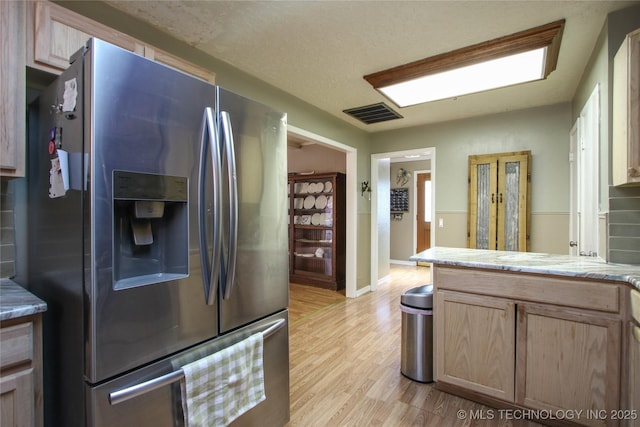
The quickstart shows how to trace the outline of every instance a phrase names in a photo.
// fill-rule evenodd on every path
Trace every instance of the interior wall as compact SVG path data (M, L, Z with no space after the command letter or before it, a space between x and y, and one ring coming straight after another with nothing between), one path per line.
M404 213L401 219L396 219L392 218L390 226L390 260L398 262L409 262L409 258L416 253L414 243L415 237L414 235L417 209L416 202L415 185L415 175L416 171L423 171L430 170L430 160L424 161L392 162L390 172L391 188L395 188L404 187L409 189L409 211ZM403 186L397 181L398 172L401 167L410 173L409 181Z
M437 229L435 244L439 246L466 247L467 226L468 156L474 154L485 154L527 150L532 152L531 205L531 251L567 254L568 250L569 233L568 224L569 202L569 133L571 129L571 104L565 103L479 117L374 134L372 138L372 153L382 153L390 151L388 147L393 146L393 151L398 151L432 147L437 150L436 170L438 186L435 197L436 225L442 217L443 227ZM451 100L442 102L456 102Z
M319 144L311 144L298 147L288 146L288 172L291 173L311 172L315 173L334 172L346 173L346 157L345 153Z

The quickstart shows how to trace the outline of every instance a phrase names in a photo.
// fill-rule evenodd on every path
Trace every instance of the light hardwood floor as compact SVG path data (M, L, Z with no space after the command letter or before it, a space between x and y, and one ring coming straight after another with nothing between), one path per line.
M291 286L290 358L291 404L291 419L287 427L364 426L505 426L529 427L539 426L534 422L507 419L496 410L437 390L432 384L423 384L409 380L400 373L401 329L400 295L406 290L429 282L429 271L427 267L391 266L391 281L379 286L378 290L355 299L346 299L342 294L312 288L313 295L304 295L305 287ZM481 416L495 419L471 420L471 416Z

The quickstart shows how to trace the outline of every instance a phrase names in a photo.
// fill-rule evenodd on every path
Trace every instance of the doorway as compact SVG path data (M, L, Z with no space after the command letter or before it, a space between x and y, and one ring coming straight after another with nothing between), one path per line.
M389 256L389 248L381 248L381 245L388 245L389 236L380 233L388 233L390 217L389 195L380 193L384 189L388 189L391 177L383 172L388 169L381 167L393 161L430 160L431 205L430 210L431 219L435 217L436 183L436 152L435 147L374 154L371 155L371 226L370 230L371 244L371 270L370 274L371 280L370 287L372 291L376 291L378 284L387 280L390 261ZM435 246L436 236L436 229L431 229L429 240L430 247ZM416 231L412 238L415 247ZM415 224L415 220L411 222Z
M599 253L599 171L600 102L599 97L599 84L597 84L583 108L572 129L570 135L570 231L569 254L576 255L598 257L603 257Z
M357 216L356 212L357 200L356 175L357 177L357 149L352 147L294 126L288 125L288 138L296 141L301 144L317 144L344 153L345 157L346 187L346 226L345 283L345 295L349 298L355 298L357 295L357 285L356 281L357 273L356 269L357 263L356 255L357 245Z

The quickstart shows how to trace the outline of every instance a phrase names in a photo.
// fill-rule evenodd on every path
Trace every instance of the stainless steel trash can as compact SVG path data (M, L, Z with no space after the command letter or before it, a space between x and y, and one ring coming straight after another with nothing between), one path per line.
M401 367L401 373L410 379L421 382L433 382L433 286L429 284L410 289L402 294L400 307L402 312Z

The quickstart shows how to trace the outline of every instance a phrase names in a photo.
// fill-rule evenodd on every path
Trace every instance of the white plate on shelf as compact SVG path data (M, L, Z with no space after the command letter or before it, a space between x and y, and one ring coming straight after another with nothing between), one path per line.
M324 192L331 192L332 190L332 182L330 181L326 181L324 185Z
M315 191L316 193L320 193L323 192L324 188L324 184L322 182L318 182L316 183L315 184Z
M314 213L311 218L311 224L314 225L320 225L321 223L321 214L319 213Z
M315 205L315 196L309 195L304 200L304 201L303 205L305 209L312 209Z
M315 203L315 207L318 209L324 209L327 205L327 197L324 195L320 195L316 197Z
M299 224L302 225L310 225L311 221L311 215L302 215L301 217L300 215L300 220Z

